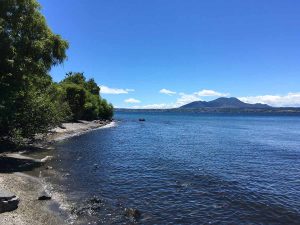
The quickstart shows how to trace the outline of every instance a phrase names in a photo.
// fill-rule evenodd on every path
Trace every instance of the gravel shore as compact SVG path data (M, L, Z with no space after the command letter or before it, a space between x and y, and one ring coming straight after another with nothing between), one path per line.
M68 224L63 216L57 211L53 210L53 206L58 204L55 200L45 201L39 201L38 198L41 194L45 192L45 185L40 178L27 175L24 171L30 171L38 162L43 163L43 159L31 159L18 153L2 152L0 155L2 171L0 167L0 189L6 190L17 195L20 199L19 208L13 211L0 214L0 224L11 225L53 225ZM108 121L81 121L78 123L65 123L60 127L54 129L47 135L45 140L37 145L49 146L51 143L82 134L98 128L105 128L114 126L114 122ZM45 159L51 159L49 157Z

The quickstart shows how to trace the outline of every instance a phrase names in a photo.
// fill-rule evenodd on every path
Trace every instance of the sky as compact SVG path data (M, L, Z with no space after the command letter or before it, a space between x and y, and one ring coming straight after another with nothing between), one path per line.
M210 100L220 97L236 97L248 103L264 103L276 106L300 106L300 0L202 0L91 0L87 1L61 0L39 0L48 24L53 31L69 41L70 47L67 52L68 58L62 65L54 67L50 72L55 82L62 80L67 72L83 72L87 78L94 78L101 88L101 95L116 107L129 108L172 108L197 100Z

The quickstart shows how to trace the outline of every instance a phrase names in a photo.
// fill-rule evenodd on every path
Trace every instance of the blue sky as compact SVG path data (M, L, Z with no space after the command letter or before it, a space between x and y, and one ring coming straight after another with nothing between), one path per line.
M110 101L117 107L150 108L162 108L175 107L196 100L208 100L223 96L234 96L248 102L260 102L278 106L300 106L300 0L204 0L96 0L82 1L60 0L40 0L43 12L51 29L69 41L68 59L63 65L52 68L51 73L55 81L60 81L68 71L83 72L89 78L93 77L102 87L102 96Z

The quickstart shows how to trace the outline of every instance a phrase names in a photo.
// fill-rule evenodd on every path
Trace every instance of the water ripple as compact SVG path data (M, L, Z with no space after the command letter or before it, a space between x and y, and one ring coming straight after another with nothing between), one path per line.
M70 174L62 179L57 180L57 185L62 184L61 191L68 189L67 197L78 208L73 211L78 214L78 224L89 222L99 224L299 224L300 216L300 117L272 116L266 117L257 115L247 116L162 113L128 114L123 113L116 116L120 121L117 126L110 129L99 130L64 141L56 146L58 156L53 162L53 167L62 169L60 174ZM141 217L131 217L125 214L127 208L137 209L141 213ZM145 123L138 122L138 118L147 118ZM98 203L90 203L93 198L99 199Z

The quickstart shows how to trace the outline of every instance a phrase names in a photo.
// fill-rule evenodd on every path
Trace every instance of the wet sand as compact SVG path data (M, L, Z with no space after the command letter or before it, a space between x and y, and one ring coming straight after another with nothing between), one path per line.
M66 213L64 213L60 210L52 210L55 209L59 209L58 203L53 199L46 201L41 201L37 199L45 190L46 185L43 180L37 177L28 175L25 172L41 166L46 161L51 159L51 157L46 157L42 159L35 159L25 156L20 153L4 152L0 154L0 188L8 191L17 195L20 199L19 208L11 212L7 212L0 214L0 224L11 225L53 225L68 224ZM95 129L114 126L114 122L108 121L94 121L90 122L86 121L80 121L80 123L64 123L62 127L53 129L44 139L40 139L36 144L37 147L49 147L54 142L62 140L91 131Z
M8 190L18 196L20 199L19 208L11 212L7 212L0 214L0 224L11 225L40 225L44 224L55 225L66 224L63 220L62 216L55 212L50 210L50 205L54 203L50 201L39 201L38 197L44 190L44 186L40 180L40 179L31 176L27 176L22 173L14 173L10 174L0 174L0 185L2 189Z

